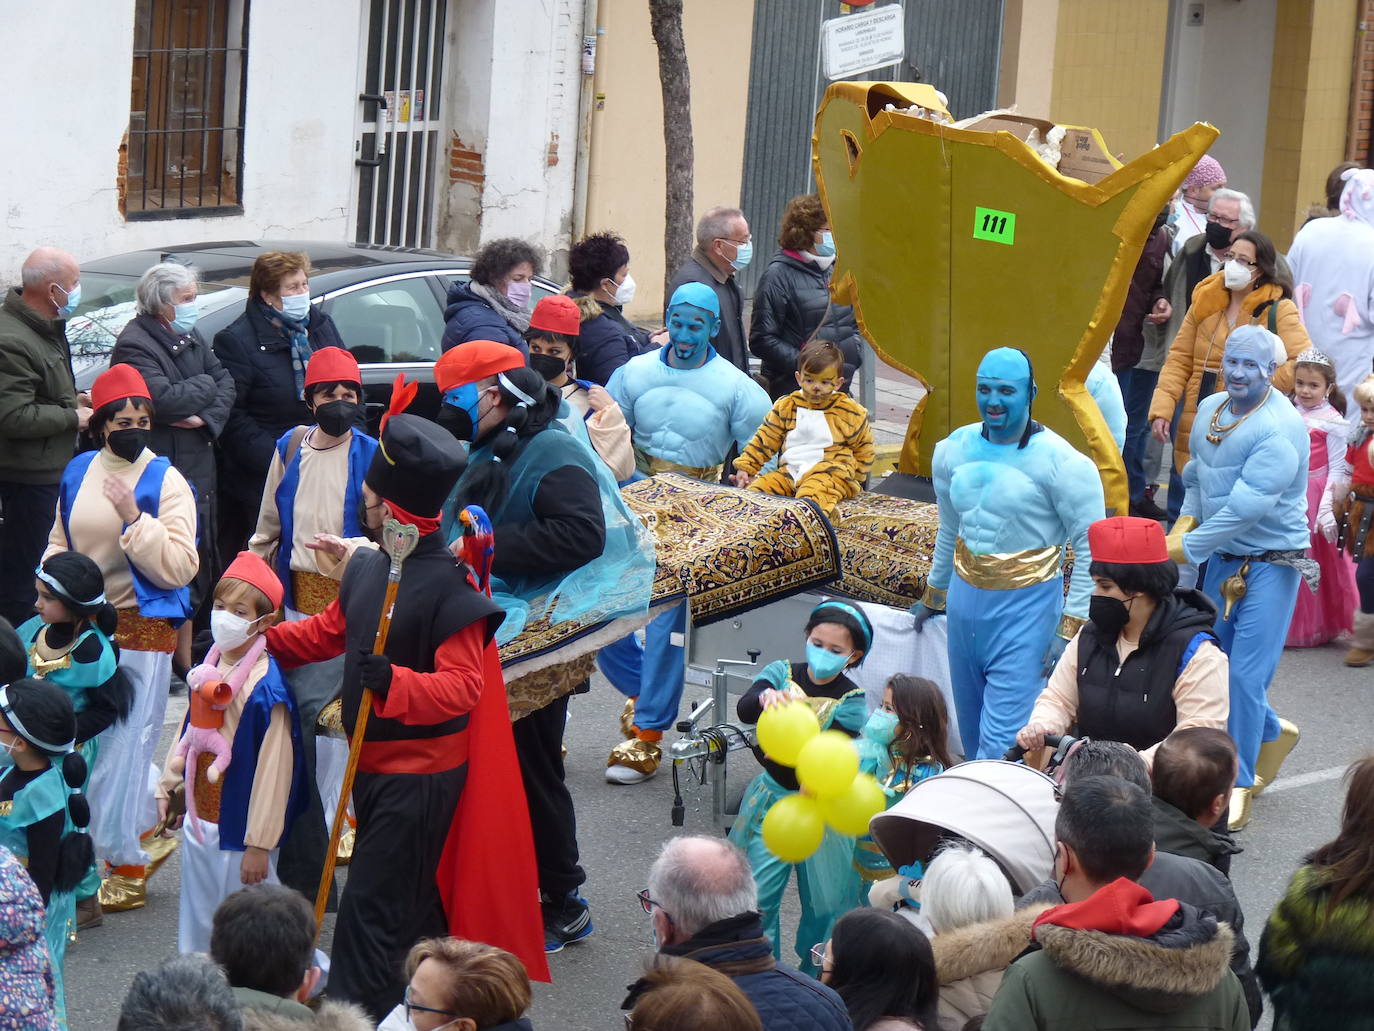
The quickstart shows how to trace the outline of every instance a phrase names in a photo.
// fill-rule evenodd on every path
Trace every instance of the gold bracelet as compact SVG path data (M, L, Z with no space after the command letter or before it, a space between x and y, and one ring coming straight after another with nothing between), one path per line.
M1057 636L1070 641L1086 623L1086 619L1065 614L1061 616L1056 632Z
M928 584L922 596L921 603L928 608L938 612L945 612L947 600L947 590L935 588Z

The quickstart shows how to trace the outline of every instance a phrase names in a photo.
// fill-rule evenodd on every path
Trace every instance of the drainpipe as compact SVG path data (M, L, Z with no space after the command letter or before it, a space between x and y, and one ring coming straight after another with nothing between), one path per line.
M576 242L586 236L588 198L588 187L597 44L599 36L598 23L599 0L584 0L581 57L581 78L572 224L572 242Z

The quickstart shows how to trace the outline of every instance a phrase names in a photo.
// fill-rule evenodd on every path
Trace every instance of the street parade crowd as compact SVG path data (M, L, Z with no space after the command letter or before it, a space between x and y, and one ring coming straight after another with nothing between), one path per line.
M744 213L719 207L704 214L654 334L625 320L636 289L625 242L602 232L572 246L568 292L531 302L543 255L520 239L489 241L448 298L435 419L413 414L417 386L398 378L375 433L370 433L358 358L311 297L307 256L274 250L256 258L243 316L208 342L199 336L196 270L164 261L142 275L134 314L88 393L76 391L64 328L82 295L78 261L54 247L33 251L0 314L0 763L0 1027L66 1027L63 958L83 929L145 906L148 880L180 848L179 956L133 980L119 1028L530 1028L531 980L549 981L548 956L594 933L562 743L570 696L588 690L591 664L537 670L517 709L498 650L531 628L577 621L600 629L594 664L626 701L605 778L626 787L655 777L682 702L687 602L652 603L656 541L621 489L659 474L795 500L827 516L869 487L875 452L868 412L849 393L868 351L851 310L828 299L835 245L819 198L794 198L748 316L736 278L755 248ZM1217 162L1203 157L1146 242L1094 396L1119 442L1130 488L1131 512L1108 514L1098 466L1034 417L1059 370L1036 369L1034 340L986 341L975 379L943 386L975 393L980 418L937 444L931 475L940 524L924 592L903 633L947 632L948 684L919 668L895 673L874 698L854 679L878 639L868 606L827 596L795 631L796 659L767 664L736 704L760 763L727 836L667 840L638 894L658 950L623 1002L626 1027L752 1029L1254 1028L1267 1002L1279 1029L1370 1027L1374 889L1374 758L1351 767L1339 835L1304 858L1252 951L1229 874L1237 840L1300 734L1267 700L1283 650L1349 637L1347 665L1374 663L1374 171L1346 165L1332 172L1328 199L1281 257ZM1053 753L1043 783L1054 856L1029 874L989 842L950 831L912 861L877 829L936 783L976 780ZM166 755L156 754L174 677L188 691L188 712ZM790 964L779 914L794 872L801 908ZM316 947L322 913L338 908L330 955Z

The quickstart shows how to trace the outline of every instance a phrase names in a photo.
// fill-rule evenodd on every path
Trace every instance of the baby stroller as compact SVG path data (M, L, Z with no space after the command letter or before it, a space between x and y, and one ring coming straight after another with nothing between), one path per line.
M1019 897L1050 877L1055 855L1054 825L1058 807L1057 786L1050 776L1016 762L1005 760L979 760L962 763L918 783L891 808L871 819L870 834L896 871L928 863L943 842L963 839L985 851L1001 868Z

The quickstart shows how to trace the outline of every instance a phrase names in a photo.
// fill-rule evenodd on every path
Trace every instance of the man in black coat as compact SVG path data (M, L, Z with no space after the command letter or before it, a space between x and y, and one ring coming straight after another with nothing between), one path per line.
M690 258L678 268L668 289L669 297L685 283L696 282L710 287L720 300L721 329L711 343L718 353L744 372L749 373L749 357L743 318L743 297L734 275L749 264L753 253L752 239L747 221L739 208L717 207L706 212L696 226L696 245Z

